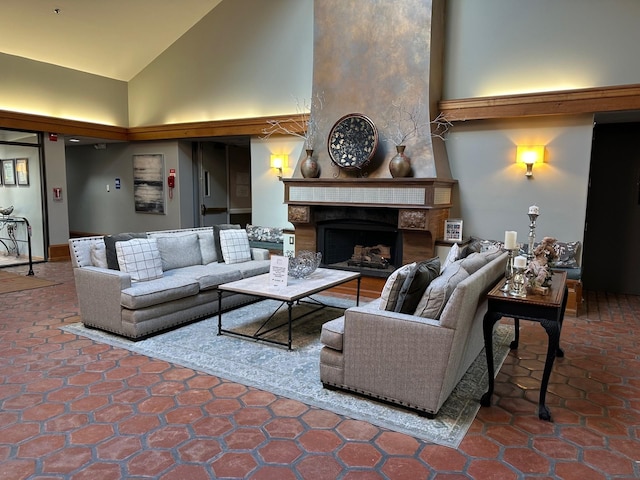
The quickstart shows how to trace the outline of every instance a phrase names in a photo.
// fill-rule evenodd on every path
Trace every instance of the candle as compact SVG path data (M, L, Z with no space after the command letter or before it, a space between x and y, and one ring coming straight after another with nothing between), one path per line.
M517 232L515 231L505 231L505 238L504 245L505 249L512 250L516 249L517 247Z
M535 205L533 205L529 207L528 214L532 214L539 215L539 207Z
M527 260L525 256L520 255L514 258L514 267L524 269L526 266L526 262Z

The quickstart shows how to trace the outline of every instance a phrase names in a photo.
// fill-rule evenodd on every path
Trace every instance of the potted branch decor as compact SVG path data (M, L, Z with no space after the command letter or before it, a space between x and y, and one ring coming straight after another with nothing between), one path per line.
M392 102L390 122L385 126L387 141L394 144L396 151L396 155L389 161L389 169L393 178L411 176L412 172L411 161L409 157L405 155L406 142L411 139L426 134L442 138L452 123L446 120L442 113L437 116L434 120L430 122L424 120L424 112L420 98L412 108L408 107L400 101Z
M268 120L269 127L263 129L264 137L261 138L267 138L276 133L296 136L304 140L304 146L307 156L302 162L300 168L302 174L304 178L315 178L319 176L320 172L320 167L313 158L314 146L316 141L319 128L318 122L314 112L319 112L323 106L322 95L316 95L308 105L305 100L301 105L299 100L296 99L296 108L297 114L295 117L285 120ZM288 127L289 123L294 127Z

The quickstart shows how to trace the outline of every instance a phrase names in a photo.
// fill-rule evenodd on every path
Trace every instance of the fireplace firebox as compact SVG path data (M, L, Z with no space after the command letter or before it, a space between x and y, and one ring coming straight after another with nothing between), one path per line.
M373 277L386 277L402 263L402 233L398 230L397 226L373 221L355 221L350 219L338 221L321 222L316 225L318 251L322 252L322 265L326 267L359 271Z

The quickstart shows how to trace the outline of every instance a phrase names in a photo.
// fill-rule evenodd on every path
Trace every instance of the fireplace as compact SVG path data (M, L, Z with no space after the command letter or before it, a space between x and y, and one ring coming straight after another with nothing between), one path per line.
M296 250L323 251L323 265L344 269L356 246L370 247L380 244L390 247L390 264L395 267L435 256L435 241L444 237L444 224L452 204L452 191L456 181L447 179L401 178L301 179L285 179L285 201L288 205L288 219L295 226ZM387 277L394 269L365 268L361 270L364 277ZM336 266L343 262L345 266Z
M316 228L317 236L317 250L322 253L322 266L332 268L360 271L366 276L387 278L402 262L402 235L395 224L391 224L373 221L344 219L318 223Z

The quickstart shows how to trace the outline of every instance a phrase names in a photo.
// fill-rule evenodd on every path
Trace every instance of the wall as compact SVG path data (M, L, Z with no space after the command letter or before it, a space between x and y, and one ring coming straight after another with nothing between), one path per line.
M640 64L637 60L637 46L640 42L640 30L636 27L640 15L640 2L632 0L609 0L605 2L594 0L448 0L445 49L445 75L444 98L451 99L638 83L640 79Z
M287 228L294 228L288 221L287 206L284 202L284 184L278 180L276 171L269 167L271 153L277 154L282 153L288 154L289 167L283 170L283 178L292 178L297 160L303 151L303 141L295 137L272 137L268 139L253 138L251 142L252 174L252 222L257 225Z
M224 0L197 24L129 82L130 127L136 126L264 116L291 113L295 111L295 98L308 99L311 91L313 26L313 0Z
M517 230L519 242L527 242L529 220L527 215L528 207L534 204L540 207L541 213L537 223L537 238L552 236L564 241L583 240L590 157L593 116L584 115L462 123L453 129L447 140L452 173L459 183L457 190L458 209L452 212L452 217L463 218L463 233L465 237L472 235L491 239L504 240L504 230ZM547 163L534 165L533 178L525 178L526 166L515 163L516 144L546 144Z
M91 146L79 146L67 148L67 178L69 213L69 230L98 234L131 231L148 231L178 228L185 225L192 226L191 221L182 221L181 198L183 193L190 202L191 190L183 192L184 184L180 182L183 176L191 177L190 164L185 161L185 152L176 141L130 144L110 143L105 150L96 150ZM178 181L174 190L173 199L169 198L165 183L165 215L139 213L135 212L133 198L133 175L132 156L136 154L164 154L165 178L171 168L175 168ZM116 177L121 179L121 187L118 191L114 185ZM106 185L111 186L108 192Z
M47 168L45 172L47 189L45 194L46 198L48 225L49 245L59 245L66 244L69 237L68 208L68 194L66 172L66 160L64 138L59 137L57 141L51 141L45 132L44 139L44 156ZM53 196L53 187L59 187L63 189L61 201L54 201ZM36 204L36 209L40 206Z
M128 123L128 108L127 83L70 69L0 53L0 109L25 113L77 120L88 122L126 127Z

